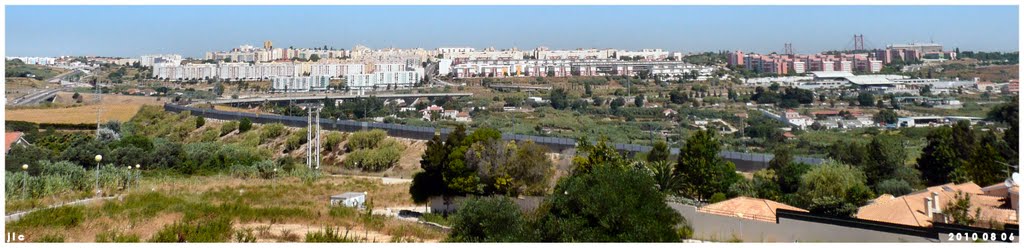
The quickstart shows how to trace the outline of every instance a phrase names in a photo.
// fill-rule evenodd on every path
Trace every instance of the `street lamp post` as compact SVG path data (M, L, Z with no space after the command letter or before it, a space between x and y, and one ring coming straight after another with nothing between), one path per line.
M141 176L141 166L140 164L136 164L135 166L136 170L135 180L138 187L139 183L139 180Z
M130 190L130 186L132 173L131 168L132 170L132 166L128 165L127 168L127 172L125 178L124 176L125 182L125 190L126 192Z
M29 178L28 176L29 176L27 172L28 166L27 164L23 164L21 167L23 171L25 176L23 180L23 196L26 198L28 198L27 193L27 182Z
M94 158L97 163L96 172L95 185L95 189L97 194L101 192L99 188L99 178L100 174L99 173L100 167L100 163L102 160L102 155L96 155L95 158Z

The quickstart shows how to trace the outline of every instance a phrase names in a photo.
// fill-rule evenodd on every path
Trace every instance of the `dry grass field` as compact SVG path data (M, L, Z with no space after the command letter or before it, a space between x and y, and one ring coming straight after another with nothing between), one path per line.
M48 107L12 108L6 109L5 118L9 120L27 121L38 123L66 123L70 124L95 123L97 118L97 110L102 107L102 112L100 118L102 123L111 120L126 121L133 117L143 105L161 105L166 102L166 98L162 98L138 96L110 95L104 95L100 104L95 104L95 94L82 94L83 103L79 104L72 99L73 93L59 92L55 98L54 105Z
M29 240L37 240L44 236L60 236L67 242L96 242L99 234L113 232L137 237L142 241L148 240L166 226L186 218L189 214L212 215L227 215L224 205L240 204L256 215L241 214L232 221L233 230L253 230L258 242L302 242L307 232L317 232L328 226L346 232L358 242L437 242L445 236L443 232L414 222L398 220L378 215L368 222L361 211L351 210L341 214L333 213L327 202L329 196L346 192L366 192L375 209L415 207L408 193L409 183L385 185L378 180L358 178L329 176L312 183L302 181L291 176L275 179L240 179L227 176L211 176L182 178L174 176L156 176L145 179L122 198L87 204L80 209L85 214L72 225L62 227L56 226L34 226L19 231L30 234Z

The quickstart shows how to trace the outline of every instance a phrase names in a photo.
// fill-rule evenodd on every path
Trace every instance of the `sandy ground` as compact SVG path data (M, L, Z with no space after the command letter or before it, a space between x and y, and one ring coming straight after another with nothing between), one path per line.
M143 105L161 105L166 102L166 98L116 95L103 95L101 104L95 104L96 98L94 94L82 94L83 103L77 105L72 98L73 93L65 92L59 92L53 101L57 106L45 108L28 108L6 109L5 119L43 123L68 123L72 124L89 123L95 123L97 119L97 110L102 109L100 116L101 123L111 120L126 121L133 117Z

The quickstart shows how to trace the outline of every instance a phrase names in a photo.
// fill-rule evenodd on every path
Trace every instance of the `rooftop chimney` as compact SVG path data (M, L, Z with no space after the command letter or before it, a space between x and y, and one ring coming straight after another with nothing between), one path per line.
M935 211L937 213L941 213L942 211L941 206L940 208L939 194L936 192L931 192L931 197L932 197L931 201L933 205L933 211Z
M932 219L933 217L933 211L932 207L933 207L931 198L925 198L926 212L929 219Z

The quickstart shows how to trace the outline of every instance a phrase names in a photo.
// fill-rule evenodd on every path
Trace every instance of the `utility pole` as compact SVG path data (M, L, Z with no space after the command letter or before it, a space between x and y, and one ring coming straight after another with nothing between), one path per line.
M319 169L320 167L321 158L320 151L322 150L320 124L320 113L323 107L323 103L307 103L302 105L307 109L307 150L306 163L308 168L313 169Z

